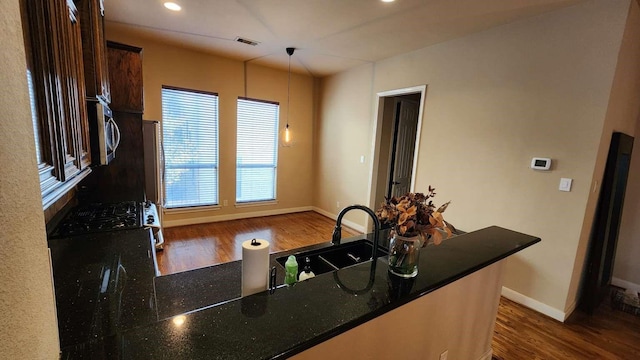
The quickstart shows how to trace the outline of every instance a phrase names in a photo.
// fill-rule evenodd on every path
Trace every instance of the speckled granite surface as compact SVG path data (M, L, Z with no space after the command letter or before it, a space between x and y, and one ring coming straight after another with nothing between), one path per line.
M265 292L239 299L240 261L155 279L158 321L120 330L115 336L107 337L102 344L99 340L65 349L66 358L111 358L134 359L162 358L179 359L260 359L285 358L302 351L452 282L538 242L539 238L496 227L491 227L449 239L439 246L428 246L422 250L418 276L412 280L399 279L387 272L386 258L379 258L375 263L369 262L321 275L291 287L281 287L273 293ZM280 266L278 283L282 282L283 270Z
M241 293L241 261L232 262L158 277L154 278L158 308L158 318L163 319L240 297Z
M113 335L122 330L157 321L156 304L153 283L155 272L151 251L152 243L149 230L143 229L108 232L68 238L50 239L49 246L51 250L58 322L61 348Z

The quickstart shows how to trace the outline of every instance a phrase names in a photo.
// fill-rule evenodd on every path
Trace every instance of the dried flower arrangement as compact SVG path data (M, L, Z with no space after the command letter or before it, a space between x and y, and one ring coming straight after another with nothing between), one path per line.
M421 235L424 239L431 238L436 245L440 244L442 240L447 238L453 234L456 230L454 226L444 220L442 213L444 212L450 203L450 201L436 209L431 199L435 197L435 188L429 186L427 194L419 193L408 193L400 197L394 197L387 199L376 212L376 214L381 223L393 227L398 235L406 237L411 237Z

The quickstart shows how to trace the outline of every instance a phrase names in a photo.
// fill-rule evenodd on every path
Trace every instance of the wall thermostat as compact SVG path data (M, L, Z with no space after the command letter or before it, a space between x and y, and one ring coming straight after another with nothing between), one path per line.
M549 158L543 158L536 157L532 158L530 167L533 169L538 170L549 170L551 165L551 159Z

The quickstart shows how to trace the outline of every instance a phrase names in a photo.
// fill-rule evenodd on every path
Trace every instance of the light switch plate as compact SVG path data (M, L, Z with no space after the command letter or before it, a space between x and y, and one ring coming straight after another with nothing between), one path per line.
M571 192L572 180L571 178L561 178L559 188L560 191Z

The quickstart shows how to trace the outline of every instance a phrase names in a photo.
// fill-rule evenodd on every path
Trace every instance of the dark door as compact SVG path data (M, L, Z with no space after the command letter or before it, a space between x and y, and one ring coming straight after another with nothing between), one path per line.
M387 197L398 196L402 196L410 191L413 168L413 164L417 131L419 108L419 102L405 99L400 99L396 101L396 116L394 132L394 139L392 147L392 160L390 172L390 181L388 189Z
M581 303L582 308L590 314L594 311L608 293L608 288L611 281L620 224L634 138L625 134L617 132L613 133L597 208L590 239L589 251L587 255L587 272L585 285Z

